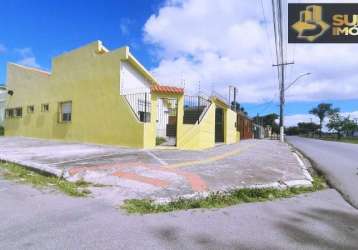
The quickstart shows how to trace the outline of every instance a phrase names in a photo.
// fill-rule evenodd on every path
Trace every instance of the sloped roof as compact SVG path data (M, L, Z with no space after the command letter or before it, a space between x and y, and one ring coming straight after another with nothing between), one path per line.
M151 91L155 93L159 93L174 94L182 94L184 93L184 89L182 88L170 86L160 85L152 85L151 87Z

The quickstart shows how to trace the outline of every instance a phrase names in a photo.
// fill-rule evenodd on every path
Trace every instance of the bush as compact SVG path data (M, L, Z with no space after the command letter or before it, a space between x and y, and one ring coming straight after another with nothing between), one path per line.
M0 136L3 136L4 134L4 127L2 126L0 126Z
M156 145L160 145L164 143L165 141L166 143L166 139L162 137L156 137Z

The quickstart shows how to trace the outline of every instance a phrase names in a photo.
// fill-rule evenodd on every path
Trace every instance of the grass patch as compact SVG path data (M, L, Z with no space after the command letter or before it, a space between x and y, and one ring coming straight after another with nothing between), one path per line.
M169 212L177 210L184 210L200 208L220 208L234 205L242 203L258 202L291 197L295 195L321 190L327 187L325 179L321 176L315 176L311 187L293 187L285 189L264 188L260 189L249 189L247 188L235 190L225 193L214 193L205 198L199 199L180 199L164 204L157 204L150 200L145 200L133 199L125 201L121 208L126 210L129 213L134 213L145 214L152 213Z
M156 137L156 145L160 145L166 142L166 139L162 137Z
M340 142L349 143L358 144L358 138L343 138L339 139L330 137L322 137L321 140L333 141Z
M37 172L35 172L19 165L10 163L0 163L1 175L5 177L6 179L18 181L22 183L27 183L32 185L36 187L54 187L62 192L71 196L82 197L88 195L90 192L87 188L90 184L84 181L69 182L61 178L55 176L47 175L43 175Z
M318 139L322 140L331 141L341 142L348 143L358 144L358 137L342 137L339 139L335 136L327 136L323 135L320 139L318 136L311 137L313 136L307 136L303 135L302 137L314 139Z

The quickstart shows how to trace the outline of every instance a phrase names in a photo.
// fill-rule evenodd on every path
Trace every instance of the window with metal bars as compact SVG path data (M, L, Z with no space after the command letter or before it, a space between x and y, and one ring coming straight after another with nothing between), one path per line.
M72 120L72 101L67 101L65 102L61 102L60 105L60 116L59 118L60 122L71 122Z

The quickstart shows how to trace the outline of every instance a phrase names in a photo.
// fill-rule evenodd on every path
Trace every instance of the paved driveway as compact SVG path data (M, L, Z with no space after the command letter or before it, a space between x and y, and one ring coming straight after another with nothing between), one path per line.
M108 199L116 203L128 198L139 198L170 199L180 196L202 195L209 191L227 190L233 188L263 185L281 185L310 184L296 157L292 153L288 145L272 140L247 140L233 145L221 145L209 150L199 151L163 150L164 149L145 150L89 144L69 143L57 141L33 139L20 137L2 137L0 141L0 159L6 160L61 175L62 174L70 181L82 180L105 185L105 187L91 188L94 196Z
M301 150L316 163L318 168L323 172L324 172L328 179L335 188L340 191L347 200L358 209L358 144L343 143L298 137L288 137L288 141Z

